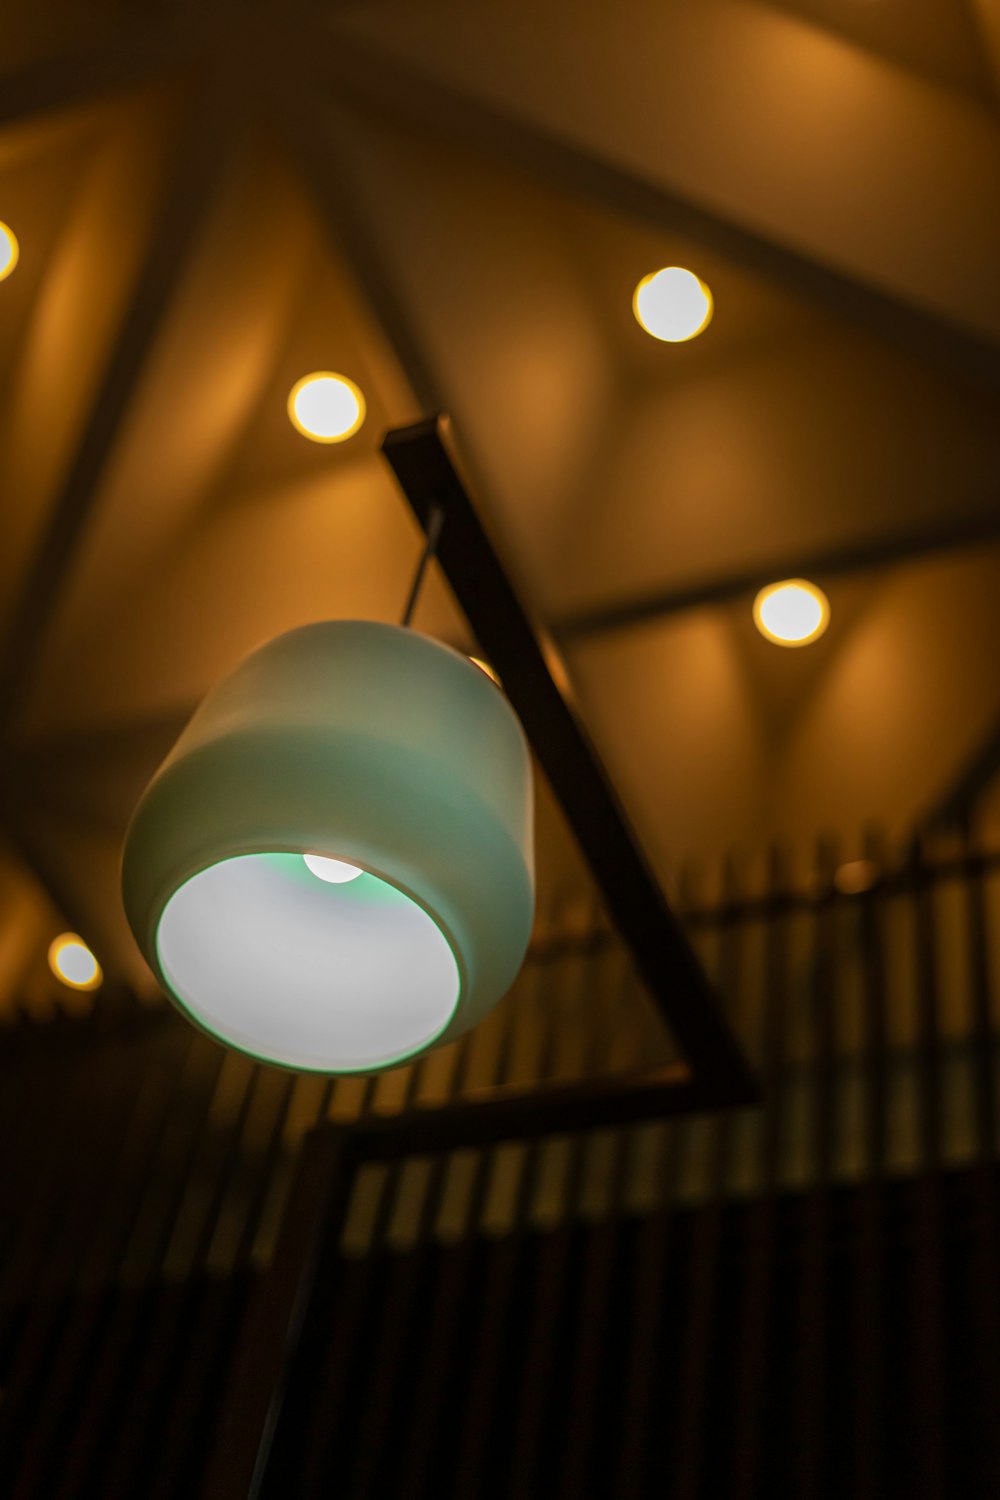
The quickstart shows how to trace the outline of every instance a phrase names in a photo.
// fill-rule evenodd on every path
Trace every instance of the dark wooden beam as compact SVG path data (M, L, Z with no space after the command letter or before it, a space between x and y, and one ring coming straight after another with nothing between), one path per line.
M691 1069L691 1090L703 1089L716 1105L751 1102L757 1090L744 1055L723 1018L717 1000L638 843L612 785L572 704L568 679L552 643L529 618L483 526L453 452L446 419L440 418L388 433L382 448L421 526L426 530L433 507L443 507L444 521L437 547L438 559L475 636L497 672L598 884L607 913L628 945L662 1015Z
M325 102L283 80L273 88L272 120L279 131L327 230L334 253L345 258L358 287L385 334L420 407L437 410L442 400L436 376L430 365L423 344L361 204L357 170L343 146L336 118Z
M419 127L517 168L563 192L591 200L607 210L692 239L814 302L934 367L945 367L993 392L1000 392L1000 345L974 331L816 259L614 161L594 153L425 73L378 46L319 26L303 64L318 85L327 87L331 97L369 107L379 118L395 120L408 133Z
M559 640L570 641L651 622L672 614L753 596L762 586L791 577L806 577L821 585L829 578L886 567L900 562L949 551L959 551L1000 543L1000 506L989 513L963 518L950 517L935 526L878 537L815 553L786 555L769 564L676 588L670 588L592 606L563 617L552 627Z
M235 97L223 81L217 80L185 112L185 121L146 254L74 454L23 582L0 648L0 739L8 733L35 671L49 627L96 500L116 439L127 417L161 327L200 236L239 129Z
M112 26L88 34L82 44L32 61L0 74L0 127L99 101L115 94L139 88L205 57L212 41L196 11L185 10L186 25L166 18L154 21L136 17L118 18Z
M943 790L923 820L921 826L929 830L947 829L954 830L974 824L976 811L985 794L1000 775L1000 716L994 721L981 741L964 761L947 788Z

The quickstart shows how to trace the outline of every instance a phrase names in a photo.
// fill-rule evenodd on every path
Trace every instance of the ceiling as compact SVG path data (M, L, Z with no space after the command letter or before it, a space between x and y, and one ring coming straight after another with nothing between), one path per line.
M81 926L111 971L143 978L117 899L117 860L129 808L203 692L249 650L282 629L329 615L399 619L421 539L377 449L385 429L447 410L474 477L484 517L528 605L560 639L585 719L658 870L784 839L803 851L828 830L850 851L873 818L897 833L993 782L1000 742L1000 0L621 0L616 7L516 0L145 5L42 0L0 20L0 217L18 233L22 259L0 294L0 743L4 748L0 990L16 979L57 920ZM716 317L702 337L678 346L649 340L630 312L634 283L662 264L689 265L712 287ZM369 414L360 434L338 448L307 443L285 416L288 388L310 369L340 369L363 387ZM806 651L779 650L755 633L749 607L761 583L800 574L823 584L832 603L830 631ZM578 878L571 842L543 791L539 839L546 897ZM431 579L416 625L468 649L474 644L441 579Z

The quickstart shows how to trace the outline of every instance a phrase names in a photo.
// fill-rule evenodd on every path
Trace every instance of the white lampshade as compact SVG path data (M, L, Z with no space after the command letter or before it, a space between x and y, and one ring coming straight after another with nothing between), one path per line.
M271 641L210 692L139 803L126 838L122 878L126 910L137 940L165 990L195 1022L229 1045L276 1065L333 1073L366 1071L392 1065L474 1026L508 990L523 960L534 917L531 765L522 730L506 698L478 667L452 649L397 626L351 621L310 625Z

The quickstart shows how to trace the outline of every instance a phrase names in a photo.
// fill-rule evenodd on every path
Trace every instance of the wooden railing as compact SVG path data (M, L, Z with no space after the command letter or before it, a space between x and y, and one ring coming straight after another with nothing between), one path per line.
M0 1362L0 1471L10 1496L193 1495L216 1442L223 1397L245 1415L285 1393L258 1478L271 1494L598 1495L942 1495L995 1490L997 1405L997 1067L1000 864L970 845L912 849L893 861L873 838L853 874L829 846L797 877L777 855L755 873L731 862L712 890L689 870L675 894L765 1086L763 1107L715 1117L658 1120L656 1072L681 1065L614 938L600 921L552 913L513 996L470 1039L378 1079L324 1081L273 1072L221 1052L168 1011L105 998L89 1016L11 1027L0 1042ZM286 1325L323 1199L328 1207L304 1340L289 1349ZM223 1462L234 1485L264 1435L241 1418ZM292 1208L307 1136L314 1159L311 1196ZM264 1328L256 1354L236 1356L238 1340ZM258 1388L239 1389L251 1363Z

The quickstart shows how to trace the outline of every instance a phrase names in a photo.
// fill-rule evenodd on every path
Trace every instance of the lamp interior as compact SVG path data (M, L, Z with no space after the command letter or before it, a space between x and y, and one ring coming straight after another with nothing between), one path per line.
M458 1004L461 982L458 964L446 937L425 909L398 888L367 872L350 882L335 884L316 878L298 853L259 853L224 859L191 877L168 899L155 938L160 971L176 998L207 1031L253 1056L290 1067L333 1073L367 1071L400 1061L433 1042L448 1025Z

